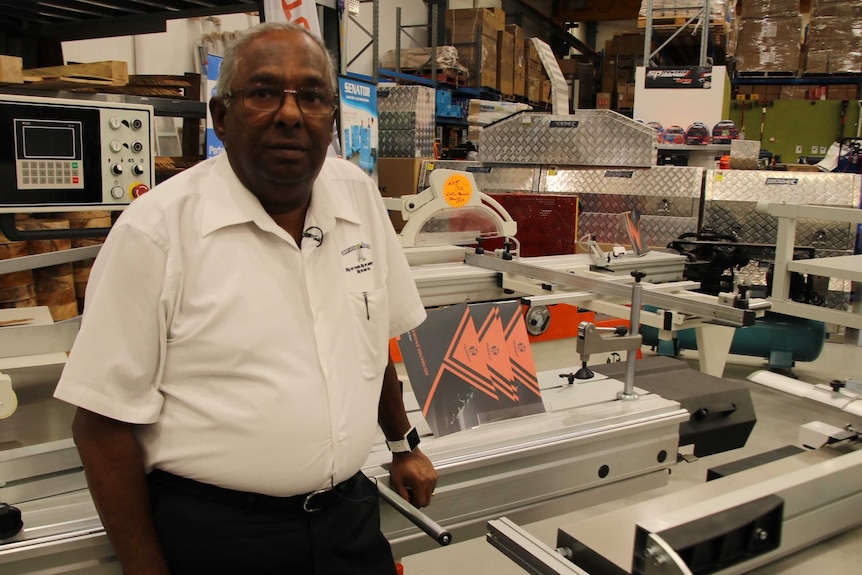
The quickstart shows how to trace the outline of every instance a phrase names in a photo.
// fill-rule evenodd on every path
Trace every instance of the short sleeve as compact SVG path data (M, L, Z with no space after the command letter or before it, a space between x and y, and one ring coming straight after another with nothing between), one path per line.
M57 398L80 407L120 421L139 424L154 423L157 419L164 401L158 389L166 343L166 329L169 306L164 297L167 260L166 248L144 232L130 225L124 225L121 218L107 239L94 264L86 294L86 305L79 332L55 392Z

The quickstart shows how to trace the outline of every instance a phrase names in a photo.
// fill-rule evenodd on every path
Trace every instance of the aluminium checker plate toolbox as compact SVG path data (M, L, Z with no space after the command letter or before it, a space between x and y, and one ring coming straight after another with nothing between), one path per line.
M777 236L777 221L774 217L756 212L757 201L794 203L844 207L859 207L862 176L855 174L755 171L738 170L706 170L702 227L738 237L741 242L775 244ZM796 245L815 247L816 258L851 254L854 248L856 233L855 225L847 223L802 219L797 222ZM846 308L849 282L833 279L829 283L829 307ZM751 264L740 270L740 275L755 284L766 285L766 267Z
M566 165L571 166L596 166L649 167L657 164L657 147L655 133L653 129L610 110L578 110L575 114L561 115L531 112L520 112L485 127L480 135L478 158L484 163Z
M559 194L575 194L579 197L580 212L578 229L581 235L589 233L599 243L628 244L629 240L620 213L632 210L640 214L641 235L648 246L664 247L683 233L696 232L702 192L703 169L694 167L657 166L646 169L617 168L609 169L591 169L549 168L543 171L540 187L544 192Z
M473 174L479 188L486 193L505 192L564 194L578 195L579 201L578 230L591 234L601 243L628 243L628 239L619 213L635 209L641 216L641 232L647 244L653 246L664 246L684 232L696 232L701 199L703 168L671 167L593 169L559 168L542 165L506 165L475 162L430 160L423 163L419 177L420 189L428 188L430 172L441 168L465 171Z

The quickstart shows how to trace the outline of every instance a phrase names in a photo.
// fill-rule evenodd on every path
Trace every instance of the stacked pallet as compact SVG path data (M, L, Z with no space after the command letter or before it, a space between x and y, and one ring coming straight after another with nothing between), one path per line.
M802 28L802 19L799 12L799 0L747 0L742 6L737 24L737 41L736 60L737 72L745 74L749 73L758 74L765 73L795 75L800 67Z
M676 29L684 25L692 18L699 16L692 24L703 24L702 8L694 7L699 3L689 0L653 0L652 23L653 28L659 30L666 29ZM710 28L714 31L722 34L726 32L728 8L726 0L711 0L710 5L710 12L708 20ZM642 29L646 28L648 2L642 2L638 19L638 27Z
M809 29L805 72L811 74L835 74L858 73L862 70L862 45L859 40L862 36L862 0L813 0L811 6L811 17Z

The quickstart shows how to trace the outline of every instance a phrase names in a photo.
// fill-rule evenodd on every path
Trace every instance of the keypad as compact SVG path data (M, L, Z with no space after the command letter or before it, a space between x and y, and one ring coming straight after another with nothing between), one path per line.
M18 160L19 185L26 187L41 187L80 188L82 184L81 161L49 160Z

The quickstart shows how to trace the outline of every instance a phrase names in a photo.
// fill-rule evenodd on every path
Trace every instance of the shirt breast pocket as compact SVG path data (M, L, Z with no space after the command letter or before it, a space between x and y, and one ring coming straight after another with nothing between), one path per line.
M367 379L381 378L388 361L388 332L389 318L388 293L386 287L382 287L360 292L348 292L348 297L354 336L356 340L356 346L361 373Z

